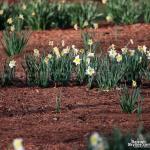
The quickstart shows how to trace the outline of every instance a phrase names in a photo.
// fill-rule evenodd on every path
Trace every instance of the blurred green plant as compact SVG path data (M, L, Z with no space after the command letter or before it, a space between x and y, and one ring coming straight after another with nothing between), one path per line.
M118 24L125 24L123 23L127 24L131 24L143 21L141 19L142 13L144 8L141 0L136 1L134 0L109 0L106 4L106 6L108 17L107 17L109 21L110 17L111 17L114 22Z
M50 75L52 80L55 84L55 85L59 84L63 84L63 85L67 84L70 80L71 75L72 71L72 59L69 55L69 53L67 54L62 55L64 56L58 56L57 53L57 51L50 60L50 67L51 65Z
M103 15L103 13L102 13L98 3L91 2L87 2L85 3L75 4L71 4L69 9L68 11L70 12L71 24L73 27L76 23L80 28L90 27L94 27L93 26L94 23L98 23L102 18L101 18Z
M97 82L99 88L106 90L108 90L112 88L115 88L124 75L126 70L126 64L125 66L122 62L118 62L114 59L109 58L108 56L105 56L99 60L98 70L96 74L96 78Z
M9 6L7 2L0 2L0 30L4 30L5 29L5 25L8 17L10 14Z
M9 85L13 84L13 82L15 78L15 71L16 61L13 60L9 61L11 60L7 60L5 63L3 73L2 71L1 80L1 84L2 86Z
M123 57L122 61L127 67L123 78L125 81L130 82L133 80L139 81L141 82L143 75L144 77L144 72L145 72L149 64L149 60L147 58L147 48L144 46L139 46L138 49L132 50L127 49L129 48L124 48L129 52L127 52L121 56Z
M50 78L49 69L50 71L49 64L49 58L45 57L45 55L43 55L40 59L39 56L36 54L38 54L38 50L35 50L34 53L34 55L30 55L30 54L25 56L25 62L23 63L23 67L25 71L26 75L26 81L29 86L35 86L48 87L50 82Z
M131 89L129 89L126 85L121 92L120 101L120 105L123 111L124 112L128 113L132 113L136 111L137 111L137 114L140 115L142 111L142 101L145 99L141 96L140 92L140 88L134 88L136 87L136 83L137 82L133 81L133 88Z
M61 111L61 92L59 92L59 93L56 97L56 113L60 113Z
M22 52L25 47L26 46L29 39L30 33L30 31L26 30L28 31L19 31L21 32L16 31L12 31L6 30L8 31L3 31L3 36L1 41L3 46L5 50L7 55L9 56L13 56L20 53L21 52Z

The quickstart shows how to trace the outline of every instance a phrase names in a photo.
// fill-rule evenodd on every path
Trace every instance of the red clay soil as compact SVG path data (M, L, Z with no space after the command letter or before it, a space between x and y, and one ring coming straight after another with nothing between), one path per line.
M88 137L93 131L97 131L102 134L106 135L110 135L115 127L119 128L124 132L135 132L139 125L143 124L146 133L150 130L150 121L149 117L150 113L149 109L150 103L150 92L149 88L143 88L142 93L144 97L143 112L140 120L138 119L136 114L129 115L122 112L119 103L119 91L114 91L106 92L95 89L89 90L84 86L71 86L54 88L52 87L44 89L40 88L30 88L26 86L22 83L17 83L13 86L0 88L0 149L5 150L9 144L10 145L13 139L20 137L24 139L24 144L27 150L81 150L86 149L87 141ZM150 47L150 25L142 25L138 24L129 26L103 27L95 31L97 40L101 41L101 47L107 50L110 44L114 43L120 47L122 47L132 38L135 44L131 47L144 44ZM82 47L82 44L80 36L80 31L76 31L71 29L69 30L57 30L33 32L26 50L22 54L15 57L17 64L17 78L24 82L24 74L20 64L24 54L36 48L40 48L41 51L49 51L48 42L49 40L53 40L58 43L63 39L69 45L74 44L78 47ZM56 97L61 90L61 113L55 113L55 107ZM0 47L0 59L2 65L6 57L1 44Z

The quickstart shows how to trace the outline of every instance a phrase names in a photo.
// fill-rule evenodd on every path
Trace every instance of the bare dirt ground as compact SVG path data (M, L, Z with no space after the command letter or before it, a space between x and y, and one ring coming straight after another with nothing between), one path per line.
M13 86L0 88L0 149L5 150L7 146L11 143L13 139L19 137L23 138L26 149L31 150L81 150L86 149L87 141L89 136L93 131L97 131L102 134L106 135L110 135L115 127L119 128L124 132L135 132L139 125L143 124L146 133L150 130L150 120L149 118L150 112L149 108L150 104L150 92L149 87L143 87L142 92L144 97L143 112L140 121L135 114L128 115L128 114L122 113L119 103L119 91L114 91L106 92L95 89L89 90L84 86L79 87L74 85L71 86L54 88L52 87L44 89L36 87L30 88L21 82L22 83L17 83ZM95 33L95 39L101 42L101 47L106 51L110 44L115 44L122 48L132 38L135 44L130 46L133 48L144 44L148 47L150 47L150 25L146 25L136 24L137 25L123 26L114 26L102 27L94 31ZM17 62L17 78L21 79L21 81L24 81L24 74L20 64L25 53L30 52L35 48L37 48L41 51L49 51L48 41L52 40L58 45L63 39L67 45L77 45L77 47L82 47L82 41L80 35L81 31L77 31L70 29L68 30L36 31L32 33L27 47L23 53L14 58ZM61 106L61 113L55 113L55 107L56 97L61 90L62 95ZM5 59L7 58L2 45L0 45L0 53L1 69Z

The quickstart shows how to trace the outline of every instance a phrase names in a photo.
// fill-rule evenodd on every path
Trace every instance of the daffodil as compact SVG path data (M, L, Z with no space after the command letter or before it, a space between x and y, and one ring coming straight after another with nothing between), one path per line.
M62 56L69 53L70 49L71 48L67 47L63 49L61 53Z
M111 49L115 49L115 45L113 43L110 47Z
M24 9L25 11L27 7L24 3L22 6L23 11Z
M78 30L78 25L76 23L74 26L75 31L76 30Z
M78 54L73 61L76 65L79 65L81 61L80 57L79 56Z
M65 45L65 43L63 39L62 41L61 44L62 42L62 47L66 46Z
M59 48L58 47L54 47L53 50L53 51L57 58L61 57L60 56Z
M7 21L8 24L12 24L13 23L13 19L12 18L8 18Z
M93 23L93 25L94 29L98 29L98 23Z
M25 150L23 146L23 139L22 138L18 138L13 140L13 144L14 150Z
M77 55L79 51L75 46L76 45L72 45L72 48L75 55Z
M144 45L142 46L138 46L138 50L142 53L146 53L147 49L148 48Z
M40 55L39 50L38 49L34 49L34 55L35 57L39 57Z
M90 144L94 147L98 145L100 137L98 133L96 133L96 132L92 134L90 138Z
M90 63L90 58L86 58L86 64L89 65Z
M89 46L93 45L93 40L91 39L88 40L88 45L91 45Z
M125 47L121 49L122 53L122 54L126 54L128 52L128 48L126 47Z
M140 63L142 62L142 57L140 56L139 64Z
M13 60L9 62L9 66L11 69L15 67L16 65L16 61Z
M87 27L89 25L88 21L85 21L83 25L83 27Z
M15 26L13 25L11 26L10 27L10 31L13 32L15 31Z
M32 16L35 16L35 12L32 12Z
M107 22L112 22L113 21L113 17L110 15L109 14L106 18Z
M5 10L0 10L0 16L3 15L4 11Z
M53 41L49 41L49 45L48 43L49 46L54 46L54 42Z
M111 49L107 52L109 53L109 57L114 58L116 57L117 53L115 49Z
M107 0L102 0L102 4L106 4L107 2Z
M50 59L53 57L51 56L53 55L49 54L46 56Z
M137 85L136 81L132 80L132 87L136 87Z
M21 14L18 16L20 17L18 18L23 20L24 18L25 17Z
M135 52L135 50L128 50L130 56L134 56Z
M121 62L122 60L122 55L121 54L117 54L116 58L117 62Z
M46 57L45 56L44 61L47 65L49 63L49 59L50 58Z
M147 51L147 55L146 55L148 60L150 60L150 51Z
M89 52L87 55L87 57L94 57L94 53Z
M91 76L96 73L95 72L94 68L91 68L89 65L86 71L86 74L90 76Z

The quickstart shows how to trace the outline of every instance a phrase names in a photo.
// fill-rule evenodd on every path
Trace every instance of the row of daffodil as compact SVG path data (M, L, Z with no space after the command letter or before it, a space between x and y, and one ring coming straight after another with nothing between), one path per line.
M113 60L115 59L118 63L123 63L127 67L125 76L126 80L136 80L140 79L147 70L149 65L150 55L150 51L145 45L143 46L138 46L137 49L130 49L127 47L129 43L125 46L125 47L120 50L122 51L117 52L115 45L112 45L109 50L108 53L110 58ZM133 44L133 40L131 38L130 43Z
M0 26L0 29L5 29L7 25L8 26L9 26L11 31L13 31L17 28L18 24L17 25L16 21L18 18L22 20L23 23L21 24L20 28L24 29L27 25L28 26L34 30L46 29L58 27L63 28L73 27L73 25L75 29L89 27L97 28L98 27L97 20L102 14L98 11L99 7L100 6L93 2L89 2L84 4L80 4L72 3L74 4L68 3L63 3L65 2L57 3L53 2L51 3L50 4L48 0L36 1L32 0L25 3L21 2L19 2L14 5L2 4L2 7L0 4L0 20L2 21L3 27ZM90 14L90 17L88 17L83 14ZM82 11L82 15L78 15L81 14Z
M150 56L150 52L146 46L138 46L137 50L131 50L127 47L128 44L118 52L115 45L111 45L107 54L100 57L97 56L94 51L93 48L94 43L92 39L89 39L87 44L88 48L87 50L79 49L74 45L70 47L65 45L65 41L62 41L62 50L54 46L54 42L50 40L49 45L52 51L48 54L40 54L39 49L34 49L33 54L25 55L25 60L23 64L23 67L25 71L27 79L27 83L30 85L37 85L45 87L50 85L50 83L60 83L65 84L76 77L76 79L80 84L87 83L90 88L93 85L98 85L98 87L107 89L112 88L117 85L119 81L123 80L130 81L135 80L140 80L143 76L146 71L150 71L148 69ZM10 69L13 70L16 62L13 59L9 64ZM130 40L130 43L133 44L133 40Z

